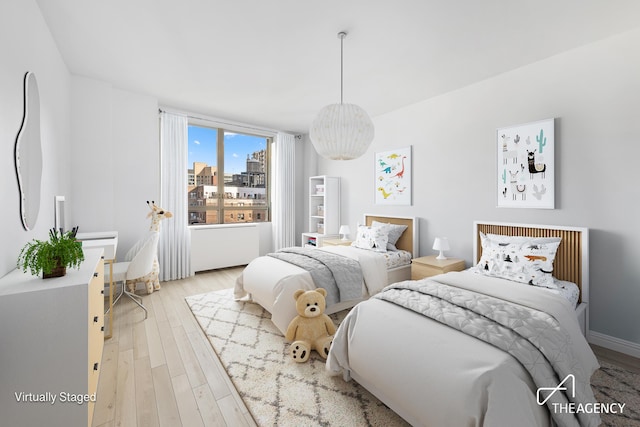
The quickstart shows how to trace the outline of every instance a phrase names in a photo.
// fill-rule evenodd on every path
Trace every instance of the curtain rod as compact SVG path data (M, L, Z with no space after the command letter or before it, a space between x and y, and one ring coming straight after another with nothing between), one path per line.
M184 116L191 119L201 120L210 122L222 125L227 125L256 131L267 132L275 134L283 132L275 129L257 127L244 124L240 123L227 121L211 117L202 117L181 111L173 110L166 108L159 107L159 113L165 112ZM296 139L301 139L301 135L294 135Z

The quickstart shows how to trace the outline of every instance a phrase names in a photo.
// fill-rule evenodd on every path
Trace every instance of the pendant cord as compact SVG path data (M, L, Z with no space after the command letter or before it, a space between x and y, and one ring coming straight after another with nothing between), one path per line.
M340 71L340 87L341 93L340 104L343 104L343 46L344 38L346 37L346 33L342 32L338 34L338 35L341 41L340 58L340 64L341 62Z

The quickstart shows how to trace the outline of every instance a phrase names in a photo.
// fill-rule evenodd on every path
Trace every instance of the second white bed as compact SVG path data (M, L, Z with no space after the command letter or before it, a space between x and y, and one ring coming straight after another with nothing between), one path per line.
M293 295L297 289L311 290L317 287L309 272L300 267L270 256L265 256L254 259L237 279L234 291L235 299L246 299L257 303L271 313L273 323L284 334L291 320L297 315ZM412 254L418 252L416 235L418 227L416 218L402 217L378 216L366 214L364 223L369 226L374 221L408 226L395 245L399 251L377 252L346 246L330 246L317 249L345 256L357 260L362 269L364 281L361 285L362 290L360 299L344 301L328 306L325 312L331 314L351 307L377 293L388 284L410 279L410 270Z

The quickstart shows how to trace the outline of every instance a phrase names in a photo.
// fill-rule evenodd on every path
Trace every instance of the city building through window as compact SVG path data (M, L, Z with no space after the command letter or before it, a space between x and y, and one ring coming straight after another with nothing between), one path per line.
M190 123L188 127L188 175L187 179L188 193L188 219L190 225L239 223L268 221L270 204L268 186L268 172L270 137L240 133L217 127L209 127Z

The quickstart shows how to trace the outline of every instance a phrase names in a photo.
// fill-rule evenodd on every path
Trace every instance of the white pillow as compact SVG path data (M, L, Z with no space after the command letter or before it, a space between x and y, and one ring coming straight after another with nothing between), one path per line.
M542 287L555 288L556 286L552 275L554 258L562 238L539 238L516 236L508 236L480 233L482 248L482 255L480 261L473 269L476 273L508 279L514 281Z
M384 223L374 220L371 225L375 227L385 226L389 227L388 238L387 250L397 250L396 246L395 246L402 234L409 226L403 225L387 223Z
M351 245L358 248L372 250L378 252L386 252L387 248L389 229L385 224L384 226L376 227L358 226L356 240Z

